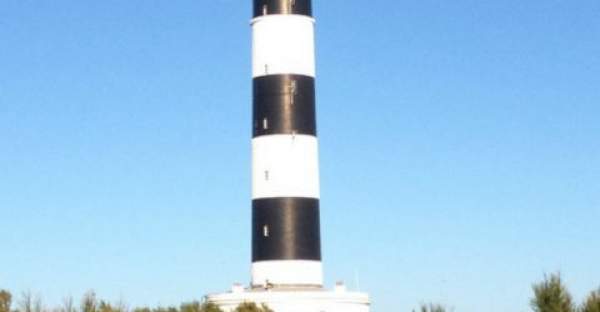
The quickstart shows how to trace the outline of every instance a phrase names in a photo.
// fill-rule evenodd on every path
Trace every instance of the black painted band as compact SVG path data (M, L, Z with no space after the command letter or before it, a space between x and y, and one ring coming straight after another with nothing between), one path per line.
M253 200L252 235L252 261L285 260L321 260L319 213L319 200L308 198L267 198Z
M301 15L312 16L312 9L311 0L254 0L254 17L273 14L297 14Z
M264 135L277 134L301 134L316 135L315 96L314 78L301 75L269 75L260 77L254 78L253 83L253 137Z

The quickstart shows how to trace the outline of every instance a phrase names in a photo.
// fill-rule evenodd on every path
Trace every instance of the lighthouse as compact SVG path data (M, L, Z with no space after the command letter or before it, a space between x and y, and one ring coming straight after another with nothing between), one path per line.
M310 0L254 0L254 16L252 20L253 112L252 164L252 287L322 287L322 271L319 217L319 181L318 148L315 107L315 80L314 25Z
M321 247L320 220L320 193L315 91L315 48L314 43L315 21L313 17L311 0L253 0L252 35L252 106L252 232L251 279L249 285L235 284L229 292L205 296L206 300L218 305L227 312L233 311L240 303L251 302L266 304L276 312L368 312L370 304L368 294L348 291L343 283L338 282L330 291L324 287Z

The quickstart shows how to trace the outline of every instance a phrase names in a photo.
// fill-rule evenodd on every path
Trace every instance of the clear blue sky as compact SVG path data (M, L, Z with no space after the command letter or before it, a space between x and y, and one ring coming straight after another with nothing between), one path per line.
M437 301L456 307L456 311L527 312L531 285L546 273L560 270L577 300L600 285L600 8L598 0L416 1L314 0L317 29L319 137L321 141L323 246L327 285L342 279L354 287L357 274L361 289L371 292L374 312L408 311L422 302ZM250 0L104 1L54 1L2 0L0 8L0 286L18 293L29 288L53 305L69 294L77 297L90 287L109 300L125 299L132 305L173 304L230 288L231 283L249 281L251 88L250 55Z

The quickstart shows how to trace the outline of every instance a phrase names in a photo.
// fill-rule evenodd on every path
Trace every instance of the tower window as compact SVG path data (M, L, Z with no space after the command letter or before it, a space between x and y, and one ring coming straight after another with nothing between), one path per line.
M292 80L290 86L290 105L294 105L295 96L297 91L296 92L297 86L297 82L294 80Z
M269 229L268 225L264 225L263 228L263 236L265 237L269 237Z
M296 80L292 80L290 84L290 91L292 94L296 94L297 82Z
M268 129L268 120L269 119L265 118L263 120L263 129L266 129L264 130Z

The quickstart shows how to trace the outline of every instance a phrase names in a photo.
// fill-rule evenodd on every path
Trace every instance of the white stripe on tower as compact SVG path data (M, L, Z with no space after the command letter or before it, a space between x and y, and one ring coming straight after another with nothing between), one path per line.
M252 287L323 287L321 258L319 214L319 183L318 146L316 131L314 78L315 74L314 39L314 21L312 17L311 0L254 0L254 17L251 23L253 35L253 127L252 154L252 194L253 198L252 239Z
M312 77L315 77L314 36L314 18L302 15L264 15L256 18L252 20L253 36L253 77L278 74L299 74Z

